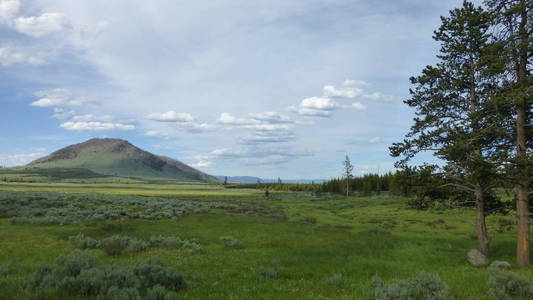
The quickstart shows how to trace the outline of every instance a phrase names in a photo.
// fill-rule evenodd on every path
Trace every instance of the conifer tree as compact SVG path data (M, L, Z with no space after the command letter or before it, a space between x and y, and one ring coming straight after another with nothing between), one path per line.
M420 152L431 151L438 157L447 162L446 175L449 179L457 179L453 185L459 189L474 193L476 201L476 228L479 251L488 255L489 243L485 221L485 194L490 190L490 182L495 173L493 158L495 151L495 137L502 132L494 123L494 115L490 106L494 80L485 58L488 52L490 35L489 30L491 18L489 13L465 0L463 6L451 11L449 17L441 17L442 25L435 31L434 39L442 44L438 56L439 62L434 66L427 66L419 77L411 77L411 82L415 87L410 90L411 98L403 102L417 110L414 123L403 142L393 144L390 149L393 156L403 156L396 166L405 166L410 159Z
M533 31L532 19L533 15L533 0L486 0L485 2L493 16L493 28L495 32L496 44L501 45L502 52L500 56L501 60L495 62L501 62L499 98L501 107L510 107L510 112L505 111L504 116L513 128L509 132L507 142L511 147L504 163L507 167L507 173L515 185L516 199L516 209L518 222L517 231L517 238L516 261L519 266L528 266L530 262L530 212L528 206L529 182L533 175L533 157L532 153L533 143L532 108L533 79L531 75L531 68L533 64L533 40L531 36Z

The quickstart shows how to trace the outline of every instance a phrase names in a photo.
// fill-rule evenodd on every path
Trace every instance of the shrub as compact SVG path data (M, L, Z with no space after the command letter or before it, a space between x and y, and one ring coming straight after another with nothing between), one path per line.
M161 261L155 259L133 265L127 265L118 263L106 266L98 266L90 256L76 251L73 255L60 258L54 267L41 266L35 272L33 278L29 283L29 287L33 292L35 297L43 297L50 291L54 291L59 295L64 295L84 297L96 297L96 299L177 299L174 291L186 288L186 283L182 274L174 269L166 267Z
M99 295L96 299L99 300L141 300L142 298L140 295L138 290L133 288L120 288L113 286L104 294Z
M219 237L219 240L227 247L235 249L239 249L244 248L244 244L242 241L229 236L223 236Z
M410 280L398 280L386 285L378 276L374 276L371 281L371 298L377 300L449 300L454 299L448 288L440 279L437 275L430 274L422 271L418 276Z
M163 264L160 260L156 259L151 259L146 262L135 265L133 271L135 275L143 282L148 286L160 285L166 288L175 290L182 289L186 288L186 283L183 275L179 272L173 269L165 268Z
M149 242L150 246L155 247L167 247L179 249L179 248L183 247L184 243L184 241L178 237L172 237L156 236L152 236L149 240Z
M173 300L177 299L177 294L174 292L168 290L164 287L160 285L155 285L155 286L147 290L147 291L146 295L144 299L147 300Z
M106 238L101 241L101 246L103 250L106 254L114 256L122 254L123 251L129 246L130 242L130 238L118 235L115 235L110 237Z
M92 249L99 248L100 244L97 240L90 237L88 237L81 233L77 234L79 235L71 236L69 237L69 241L74 244L77 248L82 249Z
M74 277L79 275L82 270L92 268L96 266L95 260L89 255L80 251L75 251L72 255L68 256L63 256L59 258L57 262L57 266L54 270L54 276L59 278L68 277Z
M488 294L491 299L503 300L510 299L513 297L520 297L525 299L529 299L533 298L533 285L525 276L511 272L501 270L494 268L490 268L490 275L488 283L489 289Z

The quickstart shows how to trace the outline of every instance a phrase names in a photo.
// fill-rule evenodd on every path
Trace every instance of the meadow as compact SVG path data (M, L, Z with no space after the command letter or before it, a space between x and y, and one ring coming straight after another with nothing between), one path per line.
M318 195L308 192L271 191L267 198L263 189L228 188L221 185L146 181L118 182L114 180L75 182L57 180L53 182L0 182L0 299L27 299L31 292L29 287L40 265L54 266L60 256L67 256L78 251L88 254L101 266L119 262L128 267L156 257L170 270L179 271L186 283L186 288L177 289L179 299L373 299L371 280L377 274L386 284L398 279L413 278L423 271L438 275L456 299L488 299L489 268L474 268L465 261L468 250L477 247L474 232L474 211L466 208L441 210L417 211L407 206L408 198L392 197L385 193L368 197L346 197L326 194ZM515 217L511 215L492 215L487 218L491 243L491 260L514 262ZM38 297L46 299L92 299L93 296L74 295L51 289ZM512 268L512 272L533 280L533 269Z

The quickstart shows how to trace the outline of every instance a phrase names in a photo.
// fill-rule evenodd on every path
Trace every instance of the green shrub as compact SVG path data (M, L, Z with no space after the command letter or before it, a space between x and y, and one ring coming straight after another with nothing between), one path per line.
M513 297L520 297L524 299L533 299L533 285L525 276L511 272L501 270L494 268L490 268L490 275L488 283L489 289L488 294L491 299L503 300L510 299Z
M173 300L177 299L177 294L174 292L168 290L164 287L160 285L155 285L155 286L147 290L147 291L146 295L144 299L147 300Z
M82 249L92 249L99 248L100 244L97 240L90 237L88 237L81 233L77 234L79 235L71 236L69 237L69 241L74 244L77 248Z
M69 256L61 257L54 267L41 266L36 271L28 286L33 293L34 298L42 298L50 291L54 291L56 295L65 296L89 297L99 299L176 299L175 291L186 288L186 283L182 274L174 269L166 267L161 261L154 259L133 265L127 265L119 263L105 266L97 266L91 256L78 251Z
M242 241L229 236L223 236L219 237L219 239L226 247L235 249L239 249L244 248L244 244Z
M130 242L130 238L118 235L115 235L104 239L99 243L101 243L101 247L106 254L114 256L120 255L129 246Z
M385 284L378 276L374 276L371 281L371 298L377 300L449 300L454 299L450 292L448 287L443 283L437 275L430 274L422 271L418 276L410 280L397 280L389 284Z

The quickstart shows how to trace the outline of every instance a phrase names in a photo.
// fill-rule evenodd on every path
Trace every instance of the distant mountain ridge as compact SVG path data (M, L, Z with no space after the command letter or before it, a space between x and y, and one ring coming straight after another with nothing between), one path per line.
M113 176L146 178L157 179L170 179L188 181L217 182L216 178L193 168L177 160L164 156L159 156L141 149L122 139L100 138L94 138L81 143L71 145L56 151L49 155L31 162L27 165L28 167L49 168L84 168L100 174Z
M277 183L279 179L268 179L251 176L227 176L228 180L228 183L257 183L259 179L260 183ZM298 183L302 184L321 183L327 181L324 179L281 179L283 183ZM219 181L223 182L226 176L215 176Z

